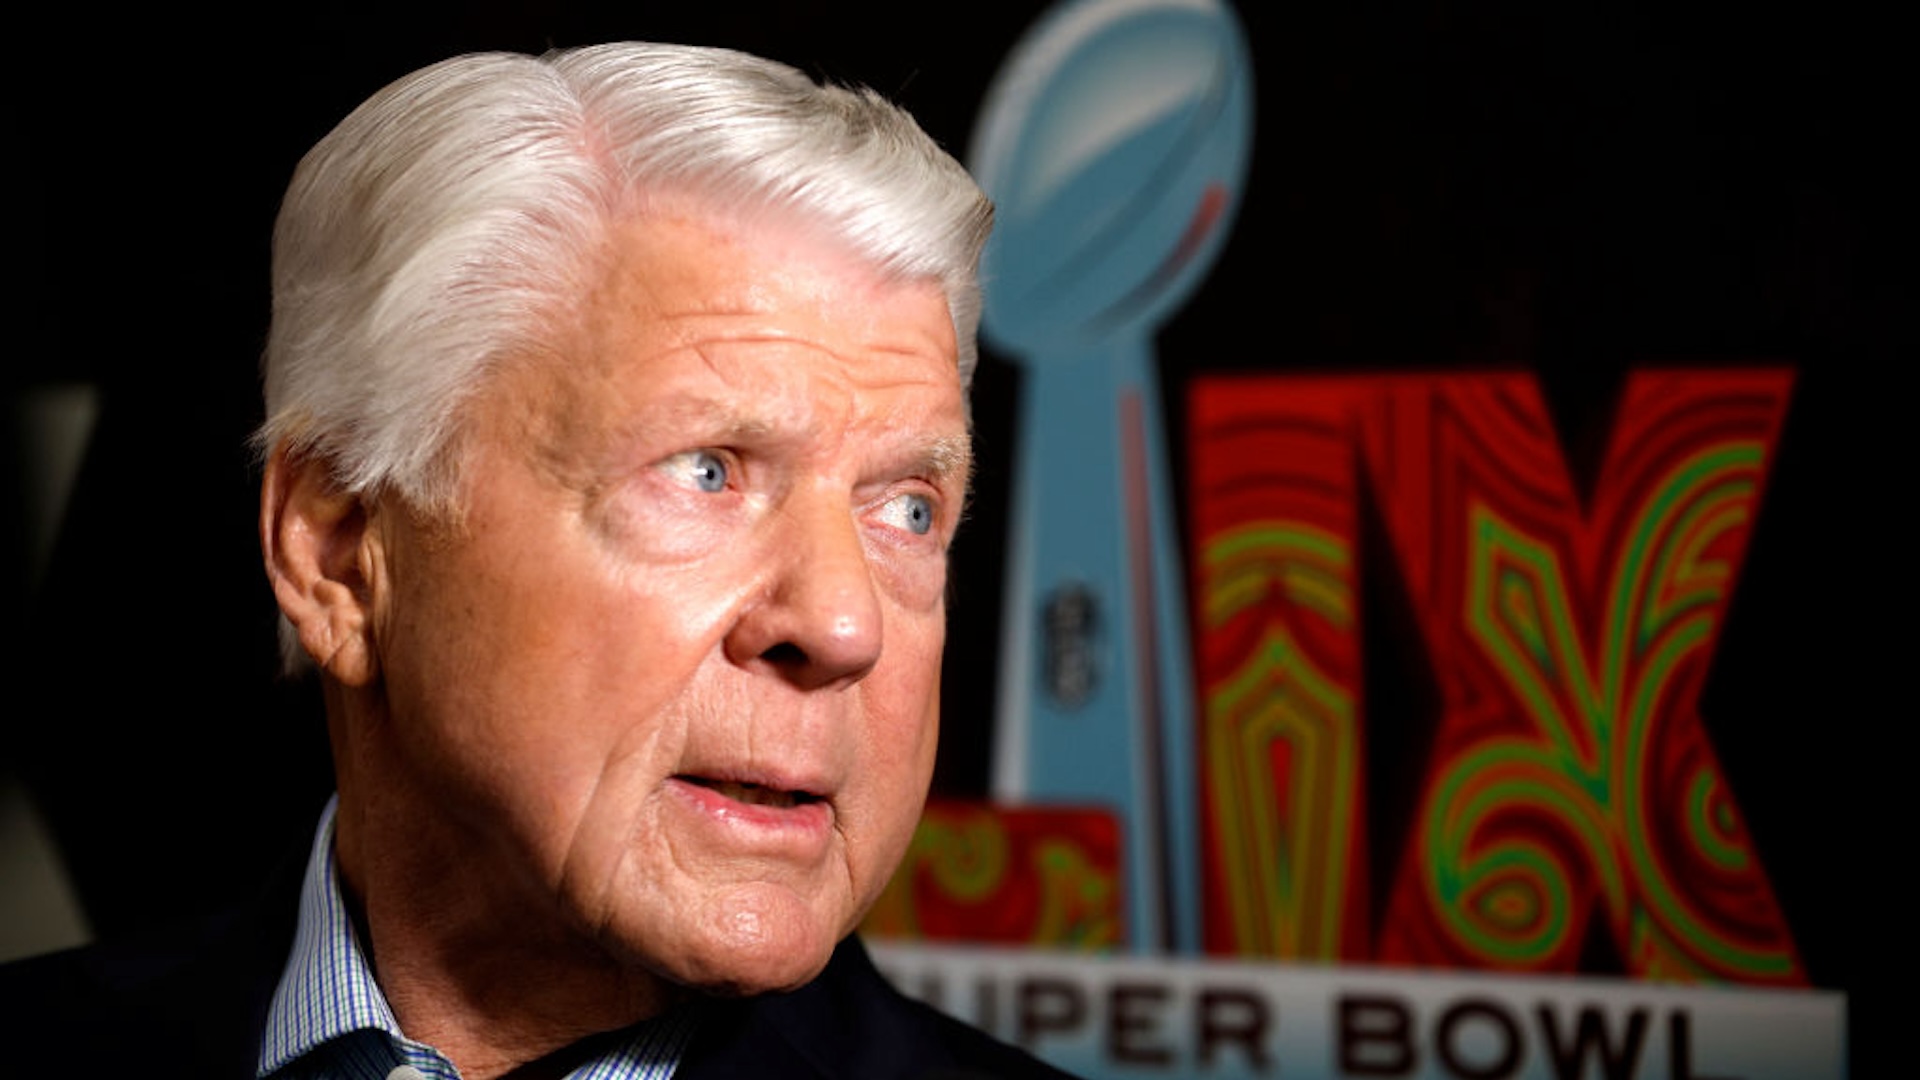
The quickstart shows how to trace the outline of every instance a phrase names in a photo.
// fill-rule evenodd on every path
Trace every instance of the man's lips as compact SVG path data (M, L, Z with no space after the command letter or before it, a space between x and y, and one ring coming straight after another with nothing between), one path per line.
M718 851L746 854L811 865L823 857L830 840L835 816L833 800L804 783L784 782L770 777L755 780L684 772L673 777L669 787L680 796L675 801L695 814L688 821Z
M707 789L732 800L750 805L781 809L786 809L821 801L822 796L803 790L778 788L759 783L721 779L683 774L676 779Z

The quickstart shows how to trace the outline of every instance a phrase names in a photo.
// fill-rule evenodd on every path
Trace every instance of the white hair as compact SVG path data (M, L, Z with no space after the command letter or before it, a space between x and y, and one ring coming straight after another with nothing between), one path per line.
M326 462L344 489L365 495L391 490L420 508L456 505L460 411L498 361L556 340L588 288L611 222L648 192L690 193L724 211L776 213L821 229L889 279L936 280L945 293L959 346L962 385L971 378L980 305L976 271L992 208L965 171L902 111L870 91L818 84L794 68L730 50L625 42L533 56L500 53L459 56L404 76L362 104L308 153L294 174L274 231L272 323L263 363L267 419L255 438L261 452L310 455Z

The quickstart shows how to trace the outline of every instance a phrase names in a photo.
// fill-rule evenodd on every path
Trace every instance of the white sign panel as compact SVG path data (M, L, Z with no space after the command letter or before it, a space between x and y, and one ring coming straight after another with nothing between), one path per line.
M1449 1080L1818 1080L1846 1077L1845 995L1831 992L1685 986L1608 979L1416 972L1360 967L1317 967L1230 961L1093 957L1041 951L874 943L871 948L878 966L903 990L1090 1080L1274 1078L1325 1080L1367 1077Z

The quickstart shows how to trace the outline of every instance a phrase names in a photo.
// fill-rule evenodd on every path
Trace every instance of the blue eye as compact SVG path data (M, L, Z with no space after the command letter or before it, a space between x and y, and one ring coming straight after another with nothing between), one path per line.
M931 532L934 524L934 507L930 498L920 494L905 494L895 498L887 505L886 515L890 523L918 535L925 535Z
M671 469L682 479L703 492L714 493L723 491L727 488L729 477L728 465L723 457L711 450L696 450L675 455L667 461Z

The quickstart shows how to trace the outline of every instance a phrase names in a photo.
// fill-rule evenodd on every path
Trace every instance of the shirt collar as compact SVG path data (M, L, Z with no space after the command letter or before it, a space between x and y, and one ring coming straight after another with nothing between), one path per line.
M256 1074L263 1080L331 1044L357 1058L367 1057L371 1044L387 1043L389 1065L410 1064L428 1076L458 1076L448 1061L429 1046L406 1039L380 989L357 937L339 882L333 848L337 795L322 812L303 880L294 946L271 1001ZM673 1074L694 1024L694 1008L682 1007L630 1029L631 1037L615 1041L605 1053L570 1073L570 1080L666 1080Z

